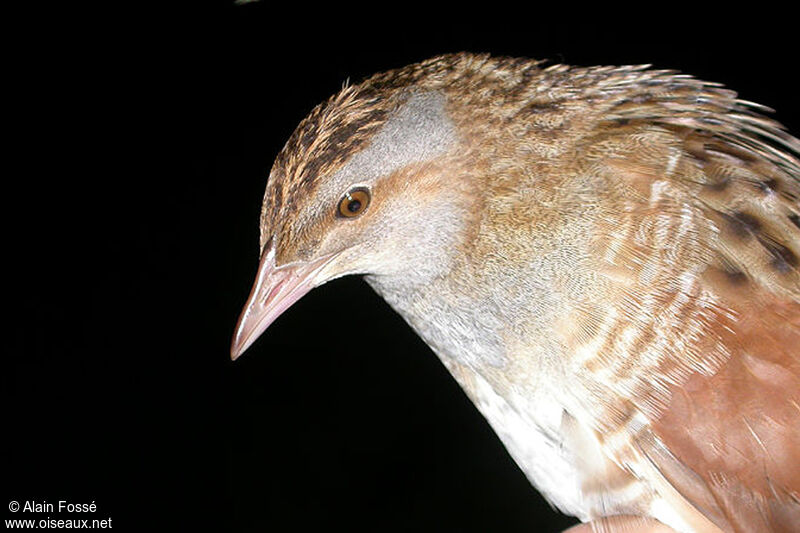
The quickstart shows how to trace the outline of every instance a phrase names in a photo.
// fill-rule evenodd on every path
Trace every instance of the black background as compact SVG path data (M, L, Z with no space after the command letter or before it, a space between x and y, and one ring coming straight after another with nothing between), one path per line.
M434 16L430 6L330 4L275 8L270 4L162 4L150 10L118 3L49 5L35 2L4 16L7 162L4 184L6 318L3 363L4 518L45 518L47 514L9 513L8 501L95 502L99 511L89 518L111 518L117 530L321 531L340 526L352 531L556 531L575 522L552 511L526 480L483 420L431 352L360 279L343 279L317 289L294 306L235 364L228 359L229 338L256 271L260 198L272 160L302 116L344 83L444 52L467 51L542 58L579 65L649 63L724 83L745 98L773 107L784 124L799 131L793 16L760 3L756 12L702 13L697 6L608 7L595 13L566 4L524 13L462 5ZM76 518L52 512L51 518Z

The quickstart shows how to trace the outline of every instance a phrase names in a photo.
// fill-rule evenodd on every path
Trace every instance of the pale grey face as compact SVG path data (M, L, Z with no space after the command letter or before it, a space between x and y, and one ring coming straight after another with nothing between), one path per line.
M320 188L319 200L337 200L350 188L359 184L373 186L381 179L411 164L429 161L447 152L453 145L456 139L455 131L445 109L445 97L439 93L417 93L411 95L405 103L400 107L371 141L365 149L353 155L342 168L325 179Z
M426 242L439 241L458 223L444 189L434 185L448 171L435 165L447 156L457 152L458 139L456 130L447 112L445 95L437 92L411 93L361 150L352 155L335 171L321 178L312 196L302 199L301 208L293 213L292 227L315 240L313 256L340 254L324 271L332 277L353 273L383 273L405 268L399 261L407 264L420 259L419 252ZM368 206L357 216L350 218L336 215L341 203L348 193L355 190L365 191L369 198ZM272 242L282 242L279 235Z
M452 184L459 178L450 162L459 155L457 129L448 115L444 94L430 93L411 93L361 148L328 174L320 176L316 186L302 198L291 198L293 208L272 210L284 218L261 228L264 247L258 277L238 326L231 353L235 358L287 308L309 290L332 279L349 274L365 274L422 285L449 267L449 260L457 248L458 237L466 221L464 200ZM357 200L358 208L348 213L349 202ZM282 197L276 194L267 198Z

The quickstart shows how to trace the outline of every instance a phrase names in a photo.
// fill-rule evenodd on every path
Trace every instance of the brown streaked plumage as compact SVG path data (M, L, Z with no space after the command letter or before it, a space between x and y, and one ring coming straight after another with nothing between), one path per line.
M258 279L237 328L231 354L238 357L279 314L311 288L341 275L361 274L430 345L486 417L532 483L557 507L604 531L798 531L800 515L800 142L763 114L764 108L737 99L732 91L676 73L639 66L581 68L457 53L374 76L342 91L311 112L281 151L270 174L261 219L262 258ZM371 196L355 217L340 216L354 186Z

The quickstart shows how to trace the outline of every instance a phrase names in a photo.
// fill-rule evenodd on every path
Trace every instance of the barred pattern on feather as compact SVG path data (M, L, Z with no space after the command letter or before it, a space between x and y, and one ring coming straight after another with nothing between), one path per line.
M237 329L231 354L239 356L277 316L313 287L346 274L361 274L434 350L484 415L533 484L557 507L604 531L798 531L800 509L800 142L765 115L768 109L738 99L733 91L677 73L643 66L582 68L486 55L453 54L377 75L345 89L310 112L280 153L269 177L261 220L262 259L258 278ZM344 205L356 189L362 201Z

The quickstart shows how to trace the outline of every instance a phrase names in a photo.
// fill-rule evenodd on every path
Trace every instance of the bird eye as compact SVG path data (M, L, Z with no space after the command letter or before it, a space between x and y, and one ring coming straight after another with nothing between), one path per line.
M355 188L346 193L339 203L338 210L338 215L349 218L355 217L363 213L366 209L370 200L370 195L368 190L364 188Z

